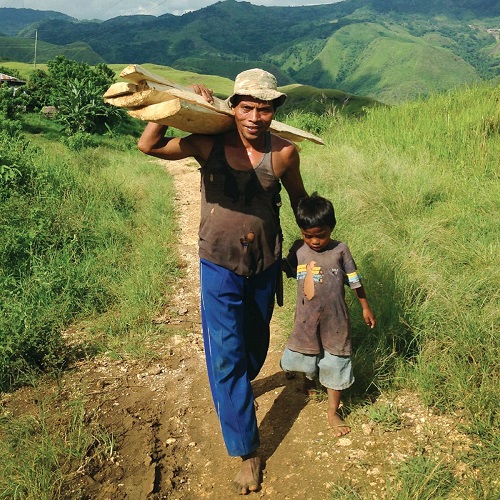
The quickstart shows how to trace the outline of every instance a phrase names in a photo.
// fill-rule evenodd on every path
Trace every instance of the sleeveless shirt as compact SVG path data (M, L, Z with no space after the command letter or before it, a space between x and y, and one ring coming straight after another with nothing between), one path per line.
M281 232L279 215L281 183L272 170L271 151L271 134L266 132L265 151L260 163L251 170L236 170L228 164L225 153L225 135L216 136L212 150L206 162L201 168L201 218L199 230L199 254L201 258L228 269L242 276L250 276L260 273L272 265L281 255Z

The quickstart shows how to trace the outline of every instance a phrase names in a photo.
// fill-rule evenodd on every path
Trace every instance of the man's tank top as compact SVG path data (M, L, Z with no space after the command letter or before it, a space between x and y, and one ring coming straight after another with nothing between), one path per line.
M261 161L253 170L235 170L228 164L225 154L225 135L217 136L208 159L201 169L201 219L199 231L199 257L228 269L242 276L250 276L262 272L273 264L281 256L281 233L279 215L281 183L273 173L271 158L271 135L267 132L265 152Z

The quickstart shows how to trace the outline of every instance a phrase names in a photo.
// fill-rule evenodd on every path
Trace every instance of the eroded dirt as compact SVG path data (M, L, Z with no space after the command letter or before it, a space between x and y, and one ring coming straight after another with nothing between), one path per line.
M227 457L209 390L205 370L198 301L197 229L199 205L199 176L195 162L164 162L165 168L175 176L179 224L181 230L179 251L186 271L175 296L161 315L153 320L165 329L165 338L154 347L158 358L151 364L130 360L115 361L105 355L80 363L64 375L57 389L59 401L81 394L84 399L88 425L103 429L115 439L108 457L92 458L75 472L70 487L63 494L64 498L113 499L222 499L241 498L232 491L231 483L239 468L239 459ZM467 439L456 431L456 421L430 412L411 393L401 393L390 401L381 396L373 405L392 405L401 417L400 429L388 430L362 413L348 417L353 432L341 438L334 437L327 425L325 401L310 399L303 393L301 377L288 381L278 366L284 336L273 323L271 350L265 365L254 386L265 467L262 489L249 497L316 500L330 498L333 484L352 488L362 498L384 498L396 464L413 455L428 453L454 464L458 476L465 473L464 465L454 457L469 444ZM3 410L18 415L36 406L36 390L22 389L3 398Z

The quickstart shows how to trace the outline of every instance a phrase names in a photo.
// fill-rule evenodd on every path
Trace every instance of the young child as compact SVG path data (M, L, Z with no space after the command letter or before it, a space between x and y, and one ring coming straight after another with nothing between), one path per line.
M319 382L328 390L328 421L338 437L350 432L350 428L337 412L340 404L341 392L351 386L354 381L351 359L351 342L349 314L345 299L344 285L348 284L355 292L360 302L365 323L371 328L375 328L376 320L367 300L355 263L347 245L330 237L336 223L334 208L330 201L315 194L300 200L296 214L296 220L302 234L302 240L295 241L283 263L283 271L290 277L296 277L298 282L294 327L281 359L281 368L288 372L302 372L310 381L319 378Z

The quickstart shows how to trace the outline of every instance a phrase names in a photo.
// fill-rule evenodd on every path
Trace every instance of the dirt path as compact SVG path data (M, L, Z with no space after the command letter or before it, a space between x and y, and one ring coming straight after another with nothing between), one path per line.
M239 459L227 457L209 390L205 370L198 301L197 229L199 209L199 176L195 163L185 162L165 162L165 167L175 178L180 234L180 251L186 275L179 283L177 294L162 315L154 320L168 333L174 330L175 336L166 335L164 342L155 346L157 360L149 365L131 361L113 361L105 356L81 364L65 375L61 386L62 396L84 390L89 425L99 426L116 437L111 458L93 459L76 472L72 488L64 493L65 498L146 500L163 498L192 500L203 498L225 499L242 498L232 492L231 483L239 468ZM315 500L331 498L331 485L336 484L358 493L361 498L384 498L387 481L393 476L394 464L413 454L434 453L446 460L453 460L453 454L467 443L455 430L450 420L430 413L409 394L402 394L390 402L381 398L375 403L383 408L392 407L402 419L400 427L389 432L362 413L351 416L352 433L340 439L334 437L326 425L326 402L308 400L302 392L300 378L288 382L279 368L282 337L273 323L271 349L264 368L254 384L265 467L261 491L248 496L262 498ZM24 412L35 396L27 392L19 391L15 397L24 399Z

